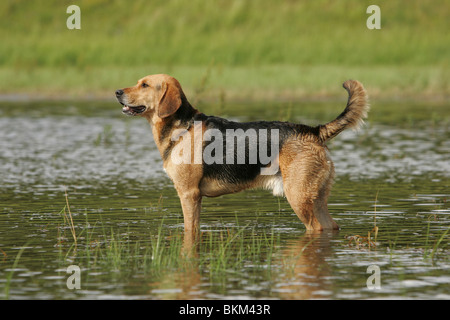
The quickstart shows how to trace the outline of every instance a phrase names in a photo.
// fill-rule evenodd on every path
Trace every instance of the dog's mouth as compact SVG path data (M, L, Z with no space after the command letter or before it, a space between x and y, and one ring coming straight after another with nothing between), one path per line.
M141 114L146 110L146 106L142 105L136 106L129 106L122 103L121 103L123 106L122 111L124 114L133 116L136 115Z

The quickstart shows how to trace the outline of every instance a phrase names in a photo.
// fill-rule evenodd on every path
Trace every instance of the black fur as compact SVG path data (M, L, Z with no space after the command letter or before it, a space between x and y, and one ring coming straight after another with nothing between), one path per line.
M249 153L250 149L248 136L245 139L245 159L244 164L238 164L236 149L236 140L230 143L234 145L234 162L231 164L226 162L227 149L226 151L227 139L226 129L230 129L234 130L241 129L245 132L250 129L254 129L258 137L258 146L253 146L252 152L259 152L259 144L262 143L259 134L259 129L265 129L267 133L266 143L267 145L267 152L266 156L271 156L272 161L278 154L272 154L271 145L271 129L278 129L279 135L278 150L281 150L284 141L290 136L298 134L299 130L299 125L285 122L273 121L269 121L243 122L243 123L231 121L217 117L206 117L206 129L216 128L222 132L223 142L223 164L214 163L210 164L203 163L203 173L205 177L213 178L227 183L236 184L251 181L257 177L261 173L261 169L270 165L261 163L259 155L256 157L257 161L254 165L250 163L250 157ZM210 142L207 141L203 143L205 148Z
M278 154L272 154L271 145L271 129L278 129L279 136L278 147L278 152L283 147L283 143L288 139L300 135L309 135L318 137L319 130L318 127L311 127L304 125L286 122L274 121L237 122L213 116L208 116L202 113L198 113L187 101L183 101L183 104L161 130L160 141L167 139L176 121L181 121L177 128L184 128L187 130L193 126L195 121L200 121L204 122L206 130L211 129L217 129L222 133L223 145L223 159L222 164L216 163L206 164L202 156L203 162L203 177L212 178L226 183L235 184L243 183L254 180L260 173L262 168L271 165L261 163L259 155L255 158L258 160L254 164L250 163L249 147L249 139L245 137L245 158L244 164L238 164L236 149L236 143L234 143L234 162L230 164L226 162L227 149L227 129L237 130L241 129L245 132L250 129L255 129L258 139L258 146L253 146L252 152L258 152L261 141L259 134L259 129L265 129L267 133L267 156L272 156L274 159ZM163 153L163 159L165 160L169 157L176 142L172 141ZM214 142L214 138L212 141L203 141L202 152L209 144Z

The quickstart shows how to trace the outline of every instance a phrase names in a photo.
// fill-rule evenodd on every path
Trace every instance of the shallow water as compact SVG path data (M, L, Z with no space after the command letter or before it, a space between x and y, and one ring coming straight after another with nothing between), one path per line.
M177 251L182 247L183 222L180 206L175 191L162 169L162 162L152 140L150 128L144 120L120 115L120 107L113 103L99 102L83 103L0 103L0 297L12 299L237 299L269 298L274 299L362 299L383 298L450 299L449 225L450 137L448 112L437 120L416 115L406 123L371 121L358 134L347 130L328 144L336 167L336 179L329 202L330 212L342 229L332 233L308 234L284 198L274 198L268 191L256 190L204 200L201 219L202 241L188 265L168 264L160 270L152 269L146 259L153 244L159 238L163 247ZM264 115L265 106L244 109L237 105L226 110L231 114L240 114L240 120L275 119L277 114ZM81 289L68 289L66 281L70 275L66 272L69 264L81 267ZM380 289L369 289L366 282L370 275L367 271L372 264L380 269ZM66 190L78 241L75 249L69 221L65 220ZM291 120L321 123L331 118L303 119L299 117ZM365 239L376 225L379 229L377 238L371 233L370 243ZM220 260L221 246L226 247L226 264ZM126 244L111 255L116 244ZM166 256L178 254L168 250ZM310 108L323 108L321 103Z

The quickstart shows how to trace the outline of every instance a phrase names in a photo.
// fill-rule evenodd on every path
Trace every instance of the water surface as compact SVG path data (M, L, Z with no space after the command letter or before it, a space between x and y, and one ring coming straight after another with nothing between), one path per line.
M449 108L439 106L439 118L426 105L414 104L414 114L401 121L405 105L395 112L396 105L372 107L373 116L364 129L357 133L346 131L333 140L329 146L336 168L336 179L329 202L330 212L341 228L340 232L308 234L285 199L272 197L269 191L255 190L204 200L201 219L202 241L189 261L181 261L183 222L179 202L171 183L162 169L162 162L152 140L149 125L142 119L122 116L118 105L106 102L22 102L0 104L0 297L12 299L232 299L361 299L384 298L450 299L449 251L450 207L449 203L450 151ZM236 105L208 110L214 113L221 112L238 120L277 119L289 113L292 121L316 124L331 120L330 111L322 115L316 110L340 110L335 103L300 104L241 107ZM66 282L69 276L66 271L69 264L81 267L81 289L68 289ZM381 289L370 290L366 282L370 274L366 271L373 264L381 270ZM173 260L156 264L156 245L166 248L162 256ZM69 201L77 242L75 247L65 202ZM379 113L395 115L388 120ZM375 225L379 228L376 240L373 231Z

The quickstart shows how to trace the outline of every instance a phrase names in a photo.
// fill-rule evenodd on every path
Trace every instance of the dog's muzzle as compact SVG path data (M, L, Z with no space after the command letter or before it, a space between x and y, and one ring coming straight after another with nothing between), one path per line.
M115 93L118 101L122 106L123 104L122 112L125 114L134 116L142 113L146 110L146 106L142 105L135 106L131 106L126 104L122 101L124 93L124 91L120 89L118 91L117 89Z

